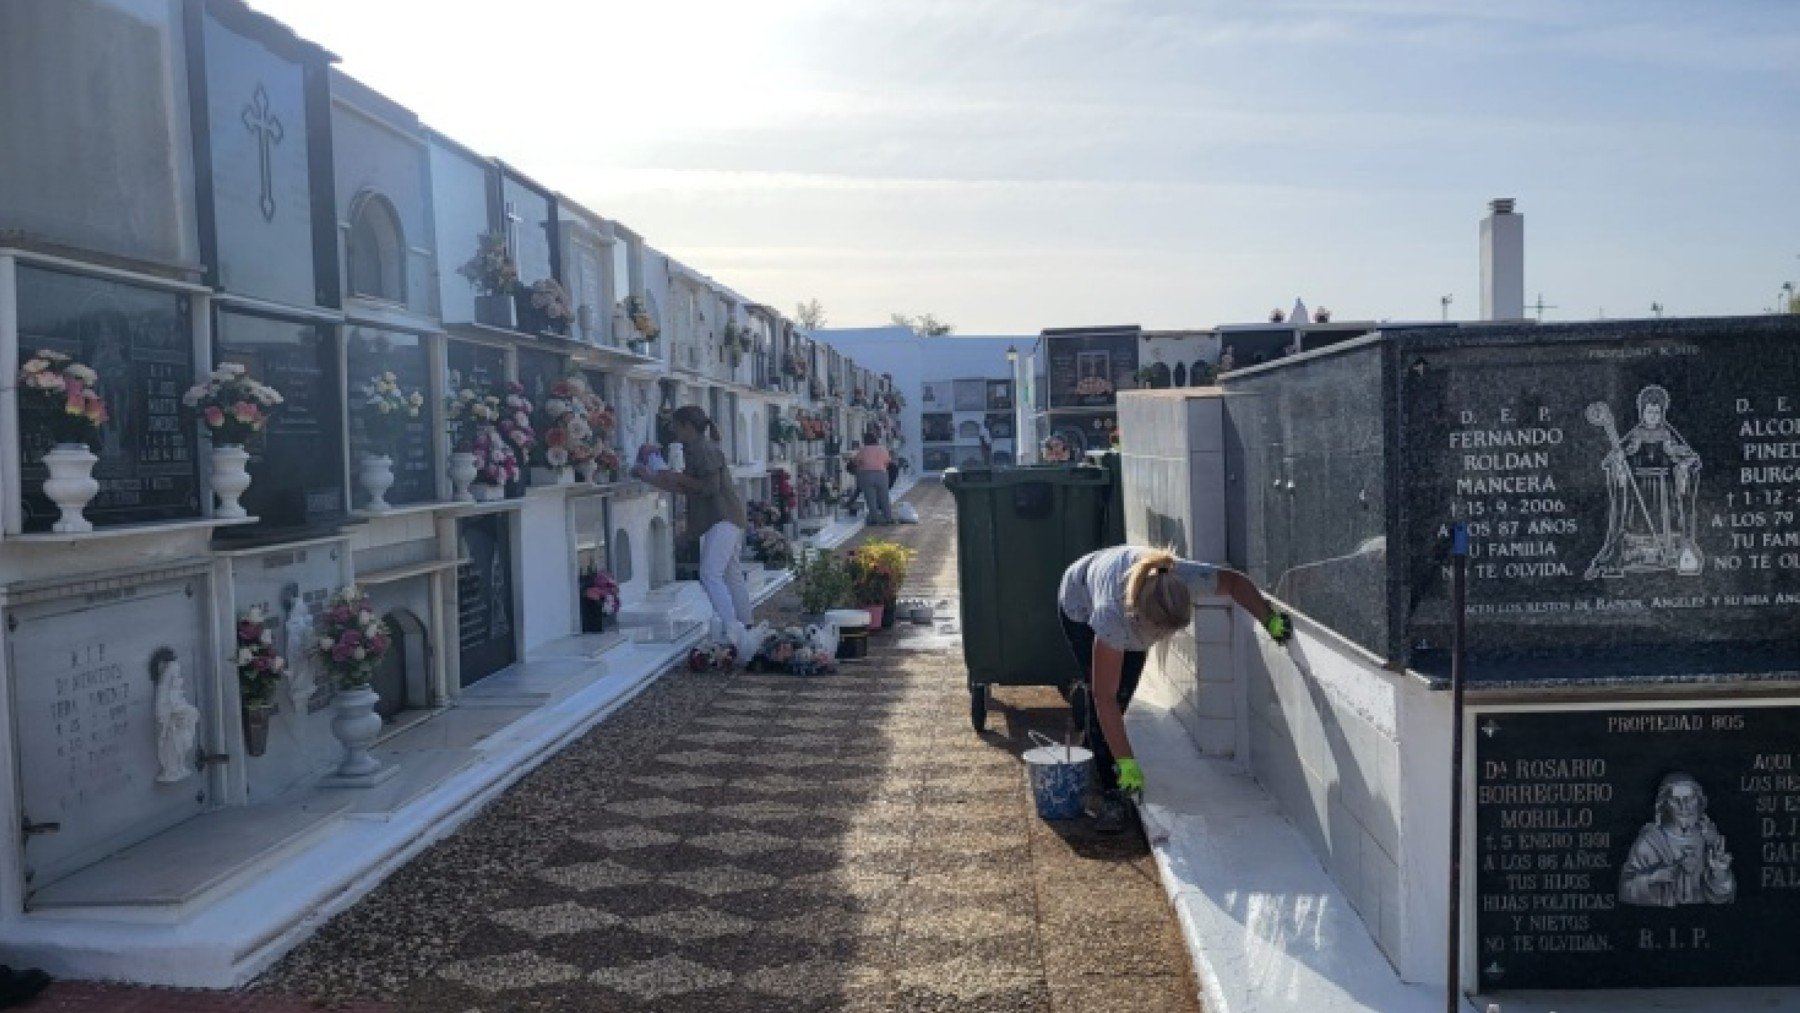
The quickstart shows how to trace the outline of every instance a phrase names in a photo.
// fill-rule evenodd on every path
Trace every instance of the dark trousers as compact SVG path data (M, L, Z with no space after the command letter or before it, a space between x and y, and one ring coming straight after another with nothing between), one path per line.
M1117 776L1114 767L1115 759L1102 731L1094 705L1092 687L1092 653L1095 637L1092 627L1082 622L1076 622L1062 614L1061 622L1065 636L1082 672L1082 682L1072 689L1070 700L1075 720L1079 723L1083 733L1082 744L1094 753L1095 774L1102 791L1111 791L1117 788ZM1147 657L1146 651L1126 651L1123 656L1117 700L1121 715L1125 712L1139 682Z

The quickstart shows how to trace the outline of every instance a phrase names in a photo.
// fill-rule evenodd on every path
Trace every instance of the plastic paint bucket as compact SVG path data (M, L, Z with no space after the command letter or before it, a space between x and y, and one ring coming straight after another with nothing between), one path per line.
M1059 745L1034 732L1031 738L1042 744L1025 752L1022 757L1026 765L1028 782L1039 818L1047 820L1067 820L1079 818L1084 814L1083 800L1089 781L1092 764L1092 753L1087 748Z

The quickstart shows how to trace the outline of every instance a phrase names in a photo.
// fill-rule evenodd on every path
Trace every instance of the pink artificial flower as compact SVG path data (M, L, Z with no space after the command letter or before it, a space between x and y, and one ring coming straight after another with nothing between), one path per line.
M223 412L218 406L208 406L205 410L204 414L205 422L209 427L216 428L223 424L225 417Z

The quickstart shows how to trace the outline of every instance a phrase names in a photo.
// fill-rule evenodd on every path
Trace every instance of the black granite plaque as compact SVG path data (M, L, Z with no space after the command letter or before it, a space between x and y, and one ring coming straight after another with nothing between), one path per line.
M509 517L503 513L491 513L462 519L459 523L460 555L467 561L459 567L457 575L461 685L467 686L511 664L515 660L513 575L510 546Z
M218 361L243 364L250 375L278 390L285 402L275 411L249 466L254 480L241 502L260 521L252 528L230 533L230 537L248 537L283 529L303 529L336 523L345 513L344 442L342 435L342 390L336 347L328 326L228 311L219 313L215 354Z
M1621 328L1612 336L1596 328L1598 339L1496 346L1469 345L1419 352L1404 363L1403 475L1413 608L1407 637L1416 653L1448 646L1448 585L1440 551L1453 521L1466 521L1471 535L1469 647L1476 657L1544 648L1588 650L1603 667L1609 651L1647 647L1657 654L1632 666L1708 652L1718 664L1717 644L1800 659L1800 652L1783 642L1800 620L1800 346L1723 328L1687 337Z
M953 414L945 412L926 413L921 416L922 438L926 443L947 442L955 440L955 427Z
M1014 438L1014 421L1010 412L990 412L986 417L986 424L990 438L997 440Z
M1792 958L1793 938L1800 929L1800 774L1793 769L1800 745L1800 708L1788 706L1483 713L1475 718L1473 897L1476 973L1481 990L1800 984L1800 963Z
M482 392L506 378L505 351L498 347L452 340L447 343L447 362L450 375L446 381L452 389L469 388Z
M101 489L84 513L97 526L197 517L201 509L195 433L184 423L179 399L195 376L189 303L185 296L52 270L21 266L17 273L20 354L26 358L40 348L56 349L96 369L113 420L99 432L92 446L100 459L94 472ZM47 474L39 460L50 445L47 434L33 424L33 406L21 398L21 469L24 530L46 531L61 513L40 491Z
M383 372L393 372L403 391L419 390L427 400L420 418L407 424L392 453L394 481L385 498L392 504L427 502L437 498L437 468L432 449L429 357L422 338L413 334L360 327L351 329L347 340L348 394L350 401L351 446L358 454L366 448L361 388ZM359 501L365 494L357 490Z
M1115 412L1065 411L1049 413L1047 417L1050 432L1062 438L1077 457L1090 450L1106 450L1110 445L1111 435L1117 425L1117 417Z
M1114 404L1117 389L1132 389L1137 365L1138 339L1134 328L1130 332L1082 334L1048 335L1044 337L1048 358L1047 371L1049 407L1108 407Z

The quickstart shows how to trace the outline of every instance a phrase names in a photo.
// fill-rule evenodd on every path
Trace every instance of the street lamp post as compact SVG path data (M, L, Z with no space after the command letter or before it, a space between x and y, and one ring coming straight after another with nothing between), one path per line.
M1016 347L1009 345L1005 353L1012 385L1013 448L1012 459L1015 464L1024 464L1023 393L1024 385L1020 382L1018 365L1019 357Z

